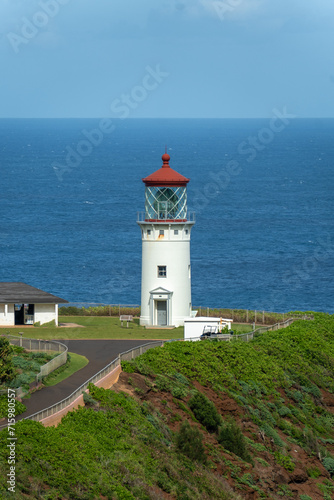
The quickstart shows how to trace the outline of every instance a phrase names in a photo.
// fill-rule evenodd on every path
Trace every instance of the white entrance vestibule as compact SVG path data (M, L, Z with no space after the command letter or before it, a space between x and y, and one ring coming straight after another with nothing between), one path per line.
M152 325L167 326L172 324L172 298L173 292L160 287L150 292L150 316L152 319Z

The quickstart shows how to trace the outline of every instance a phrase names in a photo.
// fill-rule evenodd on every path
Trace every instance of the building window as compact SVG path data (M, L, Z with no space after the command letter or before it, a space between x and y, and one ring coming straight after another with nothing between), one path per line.
M166 278L167 276L167 266L158 266L157 272L158 278Z
M178 235L179 231L178 230L174 230L174 235Z
M149 228L147 231L147 235L151 235L151 231Z
M186 236L187 235L188 235L189 232L187 228L185 231Z
M159 235L164 235L164 230L159 230Z

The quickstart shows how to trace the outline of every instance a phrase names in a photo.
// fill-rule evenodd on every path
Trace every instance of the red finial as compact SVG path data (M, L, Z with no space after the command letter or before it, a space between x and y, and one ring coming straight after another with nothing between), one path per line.
M169 163L170 157L167 153L167 146L165 146L165 154L162 155L162 157L163 163L162 168L170 168Z

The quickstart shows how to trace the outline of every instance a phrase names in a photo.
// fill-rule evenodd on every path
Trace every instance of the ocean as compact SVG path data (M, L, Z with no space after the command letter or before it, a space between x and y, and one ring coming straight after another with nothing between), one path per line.
M144 211L144 185L141 179L161 167L165 145L171 157L170 166L190 179L188 186L188 208L196 213L196 223L192 231L191 249L193 306L243 308L272 311L307 310L334 312L334 226L334 119L289 119L279 113L271 119L118 119L114 120L82 119L0 119L1 145L1 180L0 281L22 281L73 302L140 304L141 260L141 233L136 221L138 211Z

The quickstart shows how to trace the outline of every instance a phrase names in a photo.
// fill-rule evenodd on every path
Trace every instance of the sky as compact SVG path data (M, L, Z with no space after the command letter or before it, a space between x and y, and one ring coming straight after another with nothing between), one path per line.
M299 118L316 117L334 117L334 0L36 0L0 0L0 47L1 71L0 118L232 118L268 118L274 109L284 109Z

